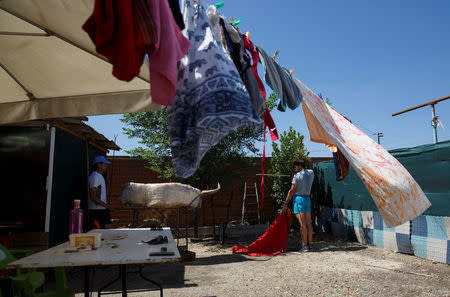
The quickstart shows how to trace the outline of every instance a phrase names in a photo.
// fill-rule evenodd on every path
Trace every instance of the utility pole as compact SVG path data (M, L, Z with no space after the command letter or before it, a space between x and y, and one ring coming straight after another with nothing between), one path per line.
M433 133L434 143L436 143L438 142L437 133L438 117L436 117L435 112L435 104L431 104L432 116L431 124L433 129Z
M384 136L382 132L378 132L377 135L378 140L378 144L380 144L380 138Z
M433 131L433 135L434 143L438 143L437 131L437 127L439 122L438 118L439 118L435 113L435 105L439 102L448 99L450 99L450 96L446 96L441 98L418 105L404 110L399 112L393 113L392 116L394 116L420 108L429 105L431 106L432 116L431 124Z

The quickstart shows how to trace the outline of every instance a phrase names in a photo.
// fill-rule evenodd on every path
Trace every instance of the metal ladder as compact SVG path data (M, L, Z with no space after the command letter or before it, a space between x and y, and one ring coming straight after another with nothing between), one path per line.
M244 184L244 192L242 204L241 221L241 225L244 225L245 219L246 208L250 206L254 206L256 207L257 215L257 223L260 224L260 219L259 202L259 198L258 194L257 185L255 182L254 187L254 193L253 190L253 186L249 185L248 187L246 181ZM256 203L247 201L247 197L256 197ZM249 189L252 191L247 191L247 189Z

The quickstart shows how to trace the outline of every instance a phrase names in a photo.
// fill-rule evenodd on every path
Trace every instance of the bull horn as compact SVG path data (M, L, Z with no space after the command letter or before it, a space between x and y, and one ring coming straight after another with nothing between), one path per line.
M216 193L219 192L221 187L220 188L220 183L218 183L218 187L215 189L209 190L205 190L201 191L201 196L211 195Z

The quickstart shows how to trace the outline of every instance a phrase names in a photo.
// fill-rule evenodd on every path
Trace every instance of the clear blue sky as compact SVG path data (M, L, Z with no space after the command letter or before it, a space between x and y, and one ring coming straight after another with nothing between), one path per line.
M413 0L345 1L280 1L228 0L220 10L227 17L241 18L243 22L239 26L242 33L249 31L251 40L271 54L280 49L277 62L288 69L294 69L294 75L314 91L330 98L334 108L347 117L369 136L376 139L372 132L382 132L385 136L380 140L383 147L390 149L433 143L430 106L393 117L392 113L445 96L450 95L450 0L418 1ZM331 156L324 146L309 141L309 136L302 111L298 109L282 113L276 110L272 114L279 131L287 130L291 126L305 135L305 144L311 156ZM125 150L135 147L138 141L122 134L122 124L119 115L89 117L88 124L113 141L117 135L116 143ZM450 99L436 105L436 111L446 129L438 127L438 141L450 140ZM267 149L269 156L272 150L270 140ZM123 150L114 155L126 155ZM207 0L211 5L216 2Z

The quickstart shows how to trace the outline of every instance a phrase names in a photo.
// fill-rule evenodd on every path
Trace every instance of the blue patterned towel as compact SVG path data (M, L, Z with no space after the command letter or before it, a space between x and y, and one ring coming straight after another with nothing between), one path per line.
M219 40L215 39L209 20L204 9L197 0L184 0L182 5L184 20L186 27L183 33L190 41L192 45L188 51L187 55L179 62L177 90L173 103L168 109L169 133L171 141L172 159L177 177L186 178L192 175L198 168L201 160L207 151L229 133L243 127L250 127L258 131L262 131L262 122L255 111L245 87L232 61Z

